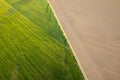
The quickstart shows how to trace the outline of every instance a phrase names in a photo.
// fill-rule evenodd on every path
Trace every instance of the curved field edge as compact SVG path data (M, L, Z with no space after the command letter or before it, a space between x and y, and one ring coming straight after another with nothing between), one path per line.
M34 23L21 13L11 6L4 1L2 0L0 0L0 78L3 80L48 80L83 80L82 74L81 74L77 64L70 50L66 48L66 47L62 45L52 37L42 30L40 26L39 26ZM14 1L16 0L12 0Z

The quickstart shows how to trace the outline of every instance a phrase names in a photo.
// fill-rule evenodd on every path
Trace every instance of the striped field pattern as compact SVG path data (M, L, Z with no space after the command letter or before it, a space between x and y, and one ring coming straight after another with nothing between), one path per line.
M84 80L80 70L76 61L74 58L70 48L66 41L52 12L46 0L0 0L0 80Z

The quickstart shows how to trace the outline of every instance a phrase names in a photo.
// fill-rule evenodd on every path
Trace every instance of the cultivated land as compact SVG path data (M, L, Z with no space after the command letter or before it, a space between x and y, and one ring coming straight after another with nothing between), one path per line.
M87 75L89 80L120 80L120 1L118 0L49 0L51 3L54 9L57 16L63 26L62 26L75 52L78 59L78 61L83 67L84 71Z
M0 80L84 80L84 79L78 66L69 47L69 46L66 41L52 12L46 0L0 0Z

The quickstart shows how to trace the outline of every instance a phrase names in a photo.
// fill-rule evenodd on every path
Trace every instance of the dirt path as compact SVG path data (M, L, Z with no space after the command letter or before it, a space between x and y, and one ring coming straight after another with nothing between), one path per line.
M63 28L75 52L75 54L77 57L78 63L82 65L83 69L87 76L89 80L120 80L120 1L118 0L49 0L52 5L55 12L56 13L59 20L62 25Z

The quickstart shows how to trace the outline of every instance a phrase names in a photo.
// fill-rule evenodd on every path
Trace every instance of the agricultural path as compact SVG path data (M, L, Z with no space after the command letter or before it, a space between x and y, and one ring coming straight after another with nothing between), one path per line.
M55 12L62 26L63 30L64 30L69 41L74 51L75 56L78 62L78 64L82 65L82 72L83 72L86 79L88 78L88 80L120 80L120 0L49 0L51 5Z

